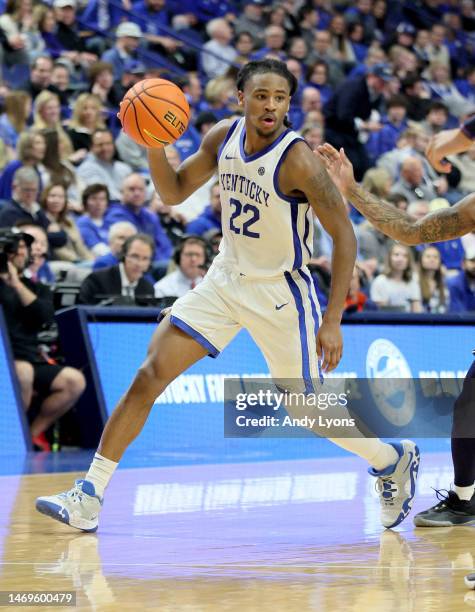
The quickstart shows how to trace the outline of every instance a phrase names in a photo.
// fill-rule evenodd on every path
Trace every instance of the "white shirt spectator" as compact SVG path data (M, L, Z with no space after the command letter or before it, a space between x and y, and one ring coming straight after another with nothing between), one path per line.
M184 295L202 281L202 276L192 279L188 278L179 268L177 270L167 275L154 284L155 297L159 298L164 297L180 297Z
M371 286L370 292L370 296L373 301L377 303L383 303L389 306L400 307L407 312L411 312L411 302L416 301L421 301L421 291L417 279L413 278L408 282L387 277L386 275L381 274L375 278Z

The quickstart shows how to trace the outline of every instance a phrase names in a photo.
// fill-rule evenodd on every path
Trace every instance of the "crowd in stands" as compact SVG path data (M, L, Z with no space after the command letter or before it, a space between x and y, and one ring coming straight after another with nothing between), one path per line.
M200 282L218 250L221 233L221 204L216 176L179 206L167 207L155 192L149 176L146 151L122 132L116 114L125 91L144 78L163 76L177 83L184 91L193 114L187 132L165 152L173 168L197 150L204 134L222 118L240 116L235 87L236 72L250 59L275 58L285 62L299 83L288 114L293 126L313 148L325 141L344 149L354 165L356 177L370 191L416 218L453 204L475 189L475 148L452 160L451 174L438 175L423 155L429 138L443 129L455 127L475 111L475 0L276 0L180 0L0 0L0 228L16 228L33 236L30 258L20 272L31 283L77 283L79 304L154 304L156 299L176 298ZM346 202L358 242L357 263L347 301L347 313L381 309L404 312L461 313L475 310L475 235L414 248L392 243ZM310 266L324 310L331 280L331 242L315 218L314 256Z

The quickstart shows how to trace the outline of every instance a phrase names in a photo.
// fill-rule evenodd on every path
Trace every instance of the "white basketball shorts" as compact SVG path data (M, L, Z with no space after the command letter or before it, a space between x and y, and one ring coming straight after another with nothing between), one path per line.
M264 355L273 379L304 379L306 391L312 391L311 382L321 378L316 351L316 336L321 320L321 312L312 279L307 267L272 278L257 279L244 276L229 265L214 262L202 283L172 304L171 323L187 333L208 350L210 356L216 357L242 328L246 328Z

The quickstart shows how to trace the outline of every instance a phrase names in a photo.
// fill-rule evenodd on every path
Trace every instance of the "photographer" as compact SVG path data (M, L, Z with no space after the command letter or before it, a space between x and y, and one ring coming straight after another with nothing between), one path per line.
M45 325L53 323L54 313L52 296L47 286L24 277L23 273L29 262L29 248L33 240L31 236L23 232L15 233L9 230L0 230L0 303L3 308L15 362L15 369L18 377L23 405L26 411L30 410L34 393L39 396L40 404L38 413L32 420L30 427L33 443L43 450L50 450L44 433L53 423L73 406L85 388L85 379L81 372L73 368L58 365L41 351L38 335Z

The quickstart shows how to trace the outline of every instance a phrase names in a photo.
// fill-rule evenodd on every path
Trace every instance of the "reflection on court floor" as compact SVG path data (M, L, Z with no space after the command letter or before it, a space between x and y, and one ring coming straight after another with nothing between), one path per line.
M98 534L81 534L34 512L34 497L69 487L74 474L53 474L0 477L1 497L8 502L0 505L0 590L76 590L78 607L93 610L228 611L329 611L460 611L475 606L474 592L466 591L462 577L475 566L475 528L414 529L409 519L396 532L380 528L378 502L373 492L374 480L366 475L363 462L352 458L236 464L196 465L160 468L119 470L107 492ZM416 512L435 502L431 487L446 487L452 478L447 454L425 455L416 505Z

